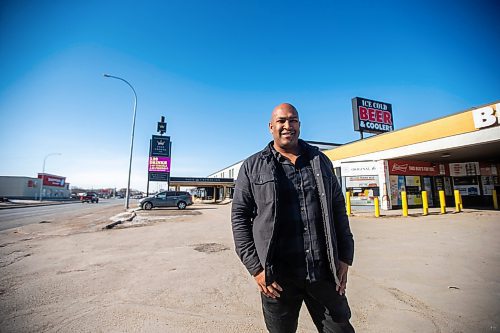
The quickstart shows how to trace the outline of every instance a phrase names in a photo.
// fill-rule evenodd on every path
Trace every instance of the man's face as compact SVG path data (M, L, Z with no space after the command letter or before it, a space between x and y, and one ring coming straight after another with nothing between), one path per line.
M298 147L298 140L300 132L300 123L297 111L293 108L288 107L284 106L285 107L279 107L273 111L272 117L269 126L270 131L273 136L275 145L281 148L286 149L292 149Z

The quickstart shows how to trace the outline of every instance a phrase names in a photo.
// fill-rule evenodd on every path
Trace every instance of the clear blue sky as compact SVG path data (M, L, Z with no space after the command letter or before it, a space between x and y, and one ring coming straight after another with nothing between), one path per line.
M396 129L500 100L500 26L499 1L170 1L50 1L2 0L0 4L0 175L35 176L41 171L44 156L55 151L63 154L47 158L46 172L67 177L72 186L95 187L126 187L133 102L131 89L121 81L103 78L103 72L126 78L137 90L138 103L131 187L146 190L148 145L160 116L166 116L168 133L173 141L172 176L205 176L242 159L259 150L271 139L267 126L271 109L282 101L292 102L298 108L302 123L302 138L307 140L343 143L359 139L352 125L351 98L357 96L392 103Z

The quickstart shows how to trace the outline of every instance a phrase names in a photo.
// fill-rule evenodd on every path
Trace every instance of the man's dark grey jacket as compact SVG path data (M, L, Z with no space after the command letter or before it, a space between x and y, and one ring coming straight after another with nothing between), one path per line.
M236 183L232 206L232 226L236 252L250 274L254 275L264 268L266 277L266 283L270 284L276 279L272 259L275 246L279 219L277 213L280 202L276 169L277 163L268 144L264 150L251 156L242 164ZM316 147L307 144L300 139L300 144L307 149L312 156L311 165L315 176L323 219L329 264L337 284L339 283L336 272L340 260L351 265L354 253L354 242L345 208L344 197L338 182L333 172L331 161Z

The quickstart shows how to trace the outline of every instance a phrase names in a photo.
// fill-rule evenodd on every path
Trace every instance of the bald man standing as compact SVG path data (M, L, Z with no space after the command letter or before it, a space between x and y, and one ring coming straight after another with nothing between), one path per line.
M287 102L274 107L269 125L273 140L260 152L246 159L241 168L236 183L232 207L232 226L236 251L244 265L255 280L261 295L265 323L269 332L296 332L300 308L304 302L319 332L355 332L349 321L351 314L345 293L348 269L352 263L354 252L354 242L345 208L344 196L333 172L331 161L316 148L299 139L300 129L299 115L295 107Z

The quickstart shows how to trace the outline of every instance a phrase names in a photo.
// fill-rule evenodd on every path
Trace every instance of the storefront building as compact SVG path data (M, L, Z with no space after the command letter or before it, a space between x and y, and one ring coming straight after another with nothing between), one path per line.
M65 199L70 198L69 182L66 184L65 177L40 173L37 178L17 176L0 176L0 197L12 199L28 199L39 200L41 193L44 199ZM42 179L43 181L43 187L41 187Z
M234 191L234 182L237 178L241 167L244 161L242 160L238 162L218 171L207 176L207 178L222 178L220 179L228 178L233 179L232 184L228 186L228 190L225 197L232 198ZM340 144L334 143L323 142L315 141L305 141L309 144L316 147L321 151L325 151L341 145ZM208 196L213 196L211 189L203 187L197 187L201 192Z
M341 181L343 190L350 193L352 206L373 206L374 197L379 197L382 209L401 208L401 192L406 190L409 206L422 206L421 190L427 190L430 206L439 206L438 191L443 190L446 196L447 205L453 205L453 190L459 190L462 196L464 207L492 207L492 193L495 188L499 191L500 153L500 128L499 124L500 104L497 102L406 128L377 135L335 148L324 153L332 160L337 176Z

